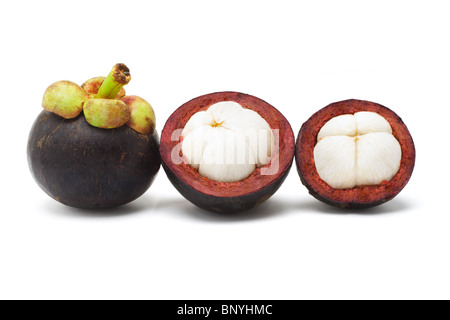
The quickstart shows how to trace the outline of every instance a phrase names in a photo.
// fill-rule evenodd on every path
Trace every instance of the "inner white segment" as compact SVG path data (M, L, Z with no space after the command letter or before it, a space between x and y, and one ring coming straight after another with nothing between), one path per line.
M329 184L332 183L332 187L341 189L344 188L350 188L356 185L356 170L355 166L356 150L356 145L353 137L343 136L329 136L318 142L314 150L316 168L321 178Z
M352 115L348 114L335 117L328 121L321 129L318 134L317 141L314 151L314 158L318 175L330 186L337 189L352 188L356 186L381 184L385 180L391 180L399 170L402 154L400 144L392 134L392 130L386 119L374 112L359 112Z
M235 182L246 178L257 168L269 163L274 152L274 135L269 125L257 112L244 108L239 104L230 100L213 104L208 110L195 113L188 121L182 133L183 138L182 149L183 155L187 158L189 165L199 170L199 174L213 180L224 182Z

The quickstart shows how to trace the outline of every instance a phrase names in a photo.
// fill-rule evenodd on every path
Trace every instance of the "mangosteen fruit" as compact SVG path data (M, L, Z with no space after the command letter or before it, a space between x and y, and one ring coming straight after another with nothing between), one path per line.
M70 81L59 81L49 86L44 94L42 105L44 109L35 120L29 135L27 149L28 163L32 174L37 183L49 196L66 205L79 208L92 209L109 208L119 206L134 200L143 194L151 185L160 167L159 140L155 127L155 115L150 103L136 96L126 96L123 86L131 80L129 69L123 64L116 64L108 76L92 78L80 86Z
M178 191L188 200L199 207L213 212L230 213L243 211L257 206L275 193L285 179L290 169L293 159L295 147L295 139L290 124L280 112L268 103L251 95L235 92L218 92L198 97L182 105L171 115L162 131L160 149L162 164L169 179Z
M352 99L333 103L325 107L314 114L302 125L296 143L296 165L302 182L314 197L330 205L345 208L364 208L379 205L395 197L406 185L412 174L415 161L415 149L413 140L406 126L398 115L391 110L377 103Z

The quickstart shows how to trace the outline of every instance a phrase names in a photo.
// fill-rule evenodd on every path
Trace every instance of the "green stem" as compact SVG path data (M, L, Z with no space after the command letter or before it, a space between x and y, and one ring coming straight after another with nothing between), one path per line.
M128 67L122 63L118 63L113 67L111 71L105 79L98 91L96 98L114 99L123 86L127 84L131 79L130 73Z

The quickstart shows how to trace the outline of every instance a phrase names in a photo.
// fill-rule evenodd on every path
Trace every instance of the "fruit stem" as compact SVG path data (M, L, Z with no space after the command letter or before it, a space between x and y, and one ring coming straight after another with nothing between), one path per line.
M118 63L113 67L111 71L105 79L102 84L97 93L96 98L114 99L123 86L127 84L131 79L130 71L126 65L121 63Z

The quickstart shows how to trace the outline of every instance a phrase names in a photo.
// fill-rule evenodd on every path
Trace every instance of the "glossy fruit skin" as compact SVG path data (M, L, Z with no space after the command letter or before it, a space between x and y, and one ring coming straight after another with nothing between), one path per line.
M101 129L89 125L82 114L78 118L68 120L44 110L39 114L30 132L27 149L28 162L32 175L40 187L52 198L68 206L86 209L96 209L116 207L135 200L145 192L151 185L160 167L159 146L158 136L156 132L144 136L125 125L115 129Z
M177 109L168 120L162 132L160 149L163 168L174 187L188 200L200 208L210 211L224 214L241 212L257 206L272 196L283 183L289 172L293 161L295 146L295 139L290 125L281 113L268 103L251 95L235 92L218 92L198 97L187 102ZM276 173L272 175L260 175L260 167L249 177L240 182L224 183L213 181L199 175L198 172L185 163L175 164L170 156L179 142L173 138L173 132L178 129L182 129L191 116L197 112L208 109L211 105L222 101L233 101L239 103L244 107L258 112L269 124L272 129L279 129L280 150L276 158L279 165Z
M374 102L351 99L333 103L321 109L314 114L302 125L297 138L295 155L297 170L301 180L312 196L323 202L336 207L352 209L362 209L376 206L384 203L394 198L407 184L412 174L415 163L415 148L413 140L406 126L398 115L390 109ZM399 142L402 150L402 157L399 172L389 181L385 181L381 184L376 186L364 186L347 189L334 189L321 179L317 172L314 161L314 147L316 143L318 133L324 124L334 117L345 114L353 114L361 111L368 111L377 113L385 118L389 123L392 129L392 133Z

